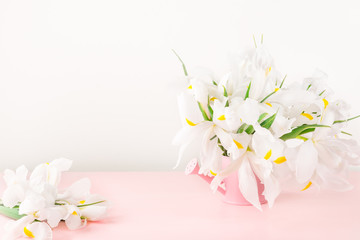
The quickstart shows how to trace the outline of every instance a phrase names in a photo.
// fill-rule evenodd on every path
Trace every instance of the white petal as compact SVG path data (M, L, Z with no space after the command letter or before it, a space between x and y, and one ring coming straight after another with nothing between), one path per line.
M54 160L49 164L51 167L55 167L58 171L62 172L67 171L71 168L72 164L73 161L65 158L59 158Z
M304 183L309 181L313 175L317 166L318 160L318 154L311 140L308 140L302 144L299 150L296 160L296 178L299 183Z
M83 178L73 183L68 189L67 187L66 192L68 192L68 198L72 200L73 201L77 201L73 203L77 205L78 201L86 200L84 199L90 194L91 182L89 178Z
M42 209L46 206L46 199L42 196L38 194L32 193L28 195L27 195L22 203L20 204L19 209L19 214L28 214L33 213Z
M28 173L28 169L23 165L22 165L16 169L16 175L18 179L22 181L26 181Z
M52 240L52 231L48 224L47 224L43 222L34 222L27 226L26 227L27 231L33 235L35 240ZM23 235L26 236L25 231Z
M353 189L353 187L346 179L342 177L337 173L332 173L328 168L321 164L318 165L317 172L318 176L322 179L322 183L321 187L328 189L339 191L348 191L352 189Z
M274 176L270 175L270 176L265 178L264 181L264 195L268 203L269 207L272 207L276 198L277 198L280 193L280 185L278 181Z
M81 219L79 215L75 214L70 214L66 220L65 221L67 227L71 230L75 230L83 227L84 226Z
M60 221L64 219L68 216L68 210L66 207L62 206L56 206L54 207L46 208L42 210L40 210L38 214L39 216L38 220L47 220L47 223L53 228L57 227Z
M5 240L12 240L17 239L17 238L22 236L24 228L25 227L29 224L34 221L34 218L30 216L26 216L16 221L12 220L9 220L7 224L5 225L4 230L4 235L2 239Z
M232 145L233 144L233 140L231 136L228 132L226 132L222 129L218 127L216 127L215 126L214 131L216 135L220 140L221 144L225 149L229 149Z
M7 186L9 186L13 184L14 184L14 183L16 180L16 175L14 171L9 169L5 169L3 177Z
M259 103L253 99L247 98L242 105L240 105L238 109L240 118L242 119L242 121L248 124L256 125L260 114L259 113Z
M245 199L258 209L262 211L261 205L259 199L258 189L257 185L257 181L254 174L249 162L247 158L244 158L238 171L239 183L239 188Z
M210 185L211 190L214 192L215 192L220 185L223 179L228 176L234 172L238 171L239 168L243 160L244 156L244 155L238 159L234 161L231 161L231 163L223 169L215 176Z
M25 196L25 191L20 184L16 184L16 185L9 186L4 192L2 197L2 201L4 205L4 206L12 208L20 202L24 200Z
M101 219L105 217L107 212L108 207L106 206L96 205L93 205L82 208L81 209L80 207L81 215L91 221L96 221Z

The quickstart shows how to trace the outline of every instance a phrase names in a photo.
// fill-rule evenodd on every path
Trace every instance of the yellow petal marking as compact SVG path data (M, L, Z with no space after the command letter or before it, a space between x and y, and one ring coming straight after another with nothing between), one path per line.
M213 101L218 98L215 97L212 97L208 100Z
M226 120L225 115L222 115L217 119L221 121Z
M35 238L35 237L32 232L25 227L24 226L24 231L25 235L29 237L30 238Z
M76 211L74 211L73 210L72 215L78 215Z
M265 72L265 76L269 76L267 75L269 74L271 70L271 65Z
M78 202L81 204L84 204L85 202L85 200L83 200Z
M328 102L325 98L322 99L324 103L324 109L326 109L329 103Z
M49 163L47 162L44 164L49 165Z
M191 126L195 126L198 125L192 122L186 118L186 122Z
M233 140L236 145L238 149L243 149L243 145L235 140L234 138Z
M188 89L192 89L192 85L189 85Z
M276 93L279 89L280 88L275 88L274 92L275 91Z
M280 157L273 161L277 164L280 164L288 160L285 158L287 157L283 156L281 157Z
M303 191L309 188L312 184L312 183L310 180L309 183L300 191Z
M301 113L301 115L309 119L309 120L313 120L313 116L307 113Z
M272 104L271 104L267 102L265 104L271 107L272 107Z
M211 169L210 172L213 176L216 176L218 174L214 173Z
M264 158L264 159L268 160L271 156L272 154L272 150L270 149L266 154Z

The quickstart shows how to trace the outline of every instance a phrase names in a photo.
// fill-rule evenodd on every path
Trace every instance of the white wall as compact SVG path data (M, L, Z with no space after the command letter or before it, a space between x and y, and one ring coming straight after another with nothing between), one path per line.
M177 149L171 145L171 139L180 127L175 96L180 85L181 67L170 50L174 47L187 63L188 67L203 66L214 70L220 75L227 70L231 53L252 46L252 33L258 37L263 33L265 42L275 58L279 69L288 74L288 78L305 76L318 67L329 74L330 83L340 96L352 104L354 115L360 113L359 99L360 63L360 6L357 1L308 1L249 1L139 0L135 1L101 0L94 1L86 0L1 0L0 5L0 169L13 168L24 162L29 168L38 163L62 156L75 160L73 170L171 170L177 155ZM352 123L349 131L360 137L360 121Z

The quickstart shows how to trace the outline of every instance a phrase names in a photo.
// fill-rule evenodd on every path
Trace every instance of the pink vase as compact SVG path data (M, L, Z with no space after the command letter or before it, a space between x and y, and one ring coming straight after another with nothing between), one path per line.
M251 203L246 200L240 191L239 187L238 172L236 171L230 175L223 180L224 186L225 184L225 189L220 187L219 186L218 190L223 196L223 201L228 204L239 205L243 206L252 205ZM194 174L198 175L203 179L210 184L213 178L213 177L204 175L199 173L199 167L197 159L192 159L188 164L185 171L186 175ZM260 203L262 204L266 203L265 197L262 194L264 190L264 186L258 177L256 177L258 189L259 199ZM224 167L228 165L230 161L229 157L223 157L222 161Z

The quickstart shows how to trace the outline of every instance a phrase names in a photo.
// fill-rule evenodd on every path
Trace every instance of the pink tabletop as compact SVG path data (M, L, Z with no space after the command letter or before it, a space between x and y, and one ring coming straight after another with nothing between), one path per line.
M210 191L207 183L195 175L187 176L178 172L127 172L85 173L66 173L62 179L62 186L67 186L72 182L83 177L89 177L93 184L92 192L100 194L113 203L107 218L98 222L92 222L84 229L73 231L67 230L64 225L54 230L54 240L111 239L221 239L241 239L248 240L255 239L278 240L331 239L360 240L360 173L353 173L350 180L355 186L354 190L345 193L308 191L292 193L288 192L280 195L272 209L268 209L267 205L263 205L264 211L260 212L253 207L228 205L222 202L219 194L213 195ZM4 225L7 218L0 216L0 226ZM4 181L0 179L0 193L4 188Z

